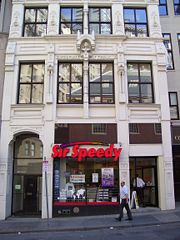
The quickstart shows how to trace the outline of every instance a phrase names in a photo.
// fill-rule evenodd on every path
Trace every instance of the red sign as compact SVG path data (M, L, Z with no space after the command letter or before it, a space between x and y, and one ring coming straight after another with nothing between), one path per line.
M102 157L111 158L113 157L115 162L116 161L118 160L122 150L122 148L116 148L115 149L114 144L110 144L110 146L106 148L97 148L99 149L92 148L86 149L88 148L83 148L79 145L74 145L72 148L71 157L73 158L77 158L79 162L80 161L84 158L87 157L92 158L96 157L98 158ZM61 146L59 145L54 145L52 149L52 158L56 158L56 157L60 158L62 157L66 157L70 150L69 148L61 148Z

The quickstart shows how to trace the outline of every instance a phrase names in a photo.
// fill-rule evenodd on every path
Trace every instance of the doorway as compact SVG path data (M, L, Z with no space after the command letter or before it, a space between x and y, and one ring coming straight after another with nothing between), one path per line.
M41 215L42 187L42 144L36 135L32 134L24 134L17 137L15 142L14 149L14 166L13 189L12 212L13 215Z
M158 198L157 179L157 169L156 158L138 157L136 158L130 158L130 170L131 188L131 192L134 190L136 190L134 184L133 185L135 177L137 174L145 183L145 185L143 189L143 198L144 206L147 206L158 207Z

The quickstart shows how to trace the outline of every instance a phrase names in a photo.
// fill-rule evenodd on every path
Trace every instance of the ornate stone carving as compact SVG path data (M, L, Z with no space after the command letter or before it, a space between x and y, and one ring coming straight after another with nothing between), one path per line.
M118 11L116 11L115 16L115 20L116 18L115 23L115 34L124 34L123 28L125 28L123 26L122 17L121 13Z
M77 42L77 48L80 52L82 58L87 61L91 56L92 58L92 53L94 49L95 51L95 39L94 34L90 35L80 35L78 31Z

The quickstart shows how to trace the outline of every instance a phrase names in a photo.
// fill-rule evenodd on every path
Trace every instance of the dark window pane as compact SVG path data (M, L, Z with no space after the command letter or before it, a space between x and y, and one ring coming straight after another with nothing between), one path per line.
M113 93L113 88L112 84L108 83L103 83L102 86L102 95L112 95Z
M180 5L175 5L175 13L176 15L180 15Z
M20 82L22 82L26 83L31 82L32 67L33 66L29 64L23 65L22 63L21 67L20 78Z
M152 89L151 84L141 84L141 102L144 103L152 103Z
M17 102L22 103L30 103L31 86L30 84L26 85L28 84L22 84L20 85L19 94L19 101Z
M109 24L101 24L101 34L111 34L111 25Z
M48 16L47 12L48 13L47 9L38 9L37 12L37 22L47 22L47 14Z
M25 25L24 36L27 37L36 36L35 29L35 25L33 24L27 24Z
M73 10L72 8L72 13L73 13L72 17L72 21L79 22L79 21L82 22L83 20L83 12L82 8L78 8L76 9L75 7Z
M71 34L71 24L63 23L61 25L61 33L64 34Z
M134 9L125 9L124 12L124 19L126 23L131 22L129 23L133 22L134 23L135 22Z
M132 103L138 103L139 101L139 95L140 97L139 92L139 85L137 84L129 84L129 102Z
M44 64L34 64L33 67L33 72L32 81L35 82L44 82Z
M147 35L147 26L142 24L140 25L136 25L136 30L138 38L139 37L146 37Z
M100 95L101 91L101 84L98 84L96 83L97 84L93 83L95 84L91 83L90 86L90 95Z
M99 22L100 18L99 13L99 9L97 8L90 8L89 11L89 21L92 22Z
M43 84L33 84L32 87L32 103L42 103L43 101Z
M76 34L79 30L81 34L83 32L82 25L83 24L80 24L76 23L78 24L73 24L72 27L72 34Z
M59 81L63 81L66 82L70 81L70 65L68 64L59 64Z
M111 21L110 10L111 9L104 8L106 9L101 9L101 22L110 22Z
M139 23L146 23L147 21L146 17L146 13L145 9L136 9L136 22Z
M71 8L61 8L61 22L70 22L71 20Z
M99 24L90 24L89 27L90 28L89 31L91 34L94 30L94 33L99 34L100 33L99 30Z
M170 113L171 119L178 119L178 111L176 106L172 107L170 107Z
M26 9L25 12L25 23L34 23L35 21L36 12L35 9Z
M136 24L125 24L125 31L127 36L131 36L132 37L136 36L135 25Z

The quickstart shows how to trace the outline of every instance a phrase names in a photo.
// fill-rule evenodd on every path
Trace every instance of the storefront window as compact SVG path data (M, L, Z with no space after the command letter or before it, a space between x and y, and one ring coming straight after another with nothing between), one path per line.
M59 159L54 159L54 205L68 204L67 203L76 205L77 204L96 204L105 203L118 204L119 181L119 177L118 162L114 162L112 158L86 158L79 162L77 160L70 158L63 158Z

